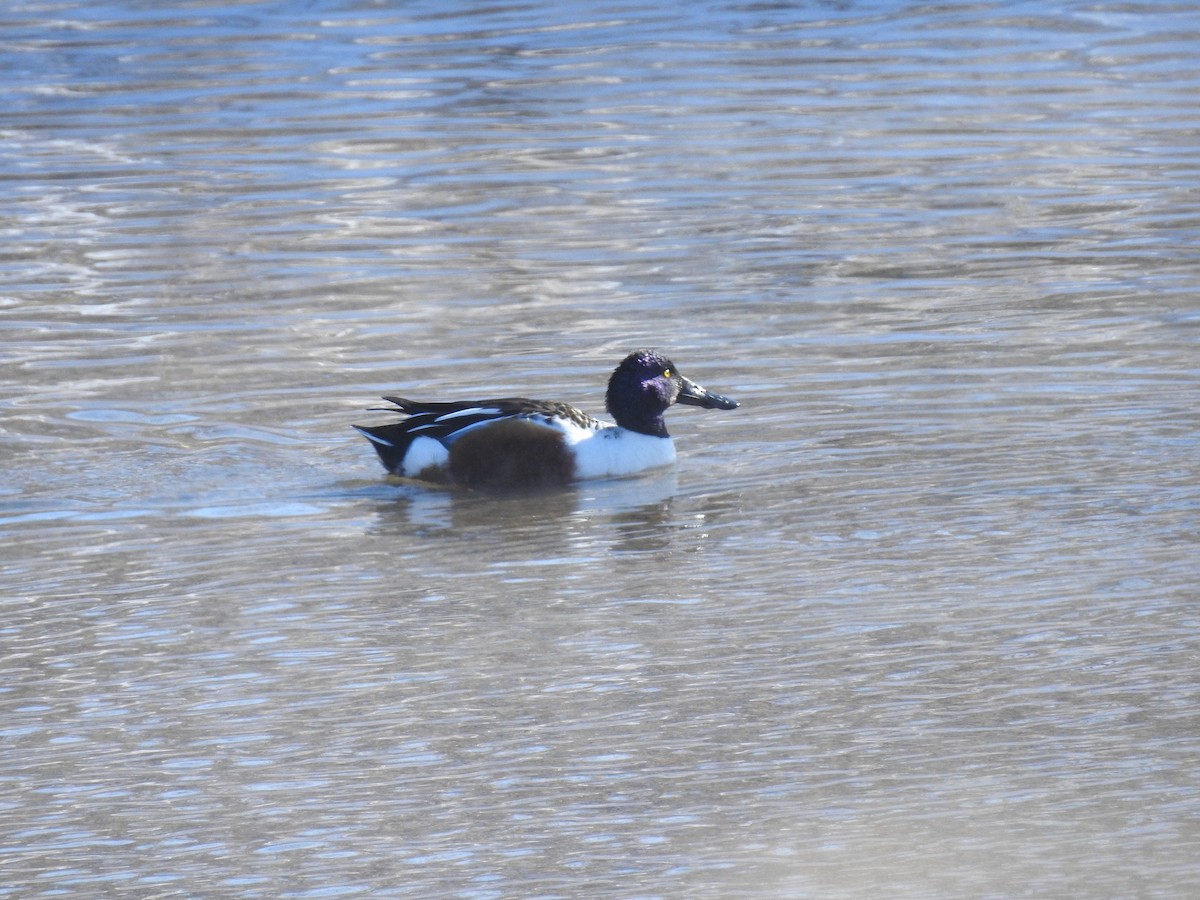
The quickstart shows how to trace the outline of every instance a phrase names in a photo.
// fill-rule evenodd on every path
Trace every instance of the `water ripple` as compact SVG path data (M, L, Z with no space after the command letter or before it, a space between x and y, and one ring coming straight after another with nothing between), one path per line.
M102 2L1 10L8 102L0 126L0 437L4 595L0 802L6 882L20 892L504 896L855 896L1181 894L1195 881L1196 470L1197 16L1189 5L699 6L338 5L173 9ZM732 413L670 412L680 460L672 472L504 500L386 480L350 424L390 390L437 398L523 394L565 399L600 414L607 371L632 345L665 345L688 374L743 401Z

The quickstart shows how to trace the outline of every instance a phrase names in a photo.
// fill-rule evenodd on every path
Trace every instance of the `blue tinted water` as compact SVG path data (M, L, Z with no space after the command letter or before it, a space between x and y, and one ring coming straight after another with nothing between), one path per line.
M136 4L11 4L1 12L0 355L0 598L0 895L554 897L1188 895L1197 871L1197 427L1197 12L1188 5L602 5ZM663 345L686 374L743 402L737 412L671 411L680 458L674 471L531 498L478 497L388 482L350 423L386 419L365 410L385 391L440 398L520 394L568 400L599 414L606 374L628 348Z

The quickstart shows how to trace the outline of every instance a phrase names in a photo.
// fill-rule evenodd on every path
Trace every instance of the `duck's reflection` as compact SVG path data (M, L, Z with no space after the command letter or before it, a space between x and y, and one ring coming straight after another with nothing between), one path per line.
M516 494L444 488L407 480L395 482L395 495L375 506L376 521L371 530L375 534L473 539L491 545L499 542L512 548L524 547L541 555L591 548L594 553L596 542L618 538L607 550L630 552L666 548L670 539L673 498L677 490L677 475L673 468L641 477L592 481L563 488Z

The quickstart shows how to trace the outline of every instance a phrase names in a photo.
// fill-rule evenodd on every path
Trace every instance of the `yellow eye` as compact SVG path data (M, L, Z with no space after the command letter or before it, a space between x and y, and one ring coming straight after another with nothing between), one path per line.
M668 368L664 368L663 373L662 373L664 377L670 378L672 373L670 369Z

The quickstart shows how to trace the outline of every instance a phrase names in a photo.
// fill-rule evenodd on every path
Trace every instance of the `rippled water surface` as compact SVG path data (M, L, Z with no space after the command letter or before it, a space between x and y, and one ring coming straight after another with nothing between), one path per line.
M1193 896L1200 879L1200 464L1200 54L1200 12L1193 4L702 4L16 3L0 10L0 380L0 896L774 897ZM350 424L387 420L366 410L385 391L435 399L520 394L568 400L598 414L607 372L629 348L663 346L688 376L743 402L737 411L672 410L679 460L672 471L526 498L454 493L388 480Z

